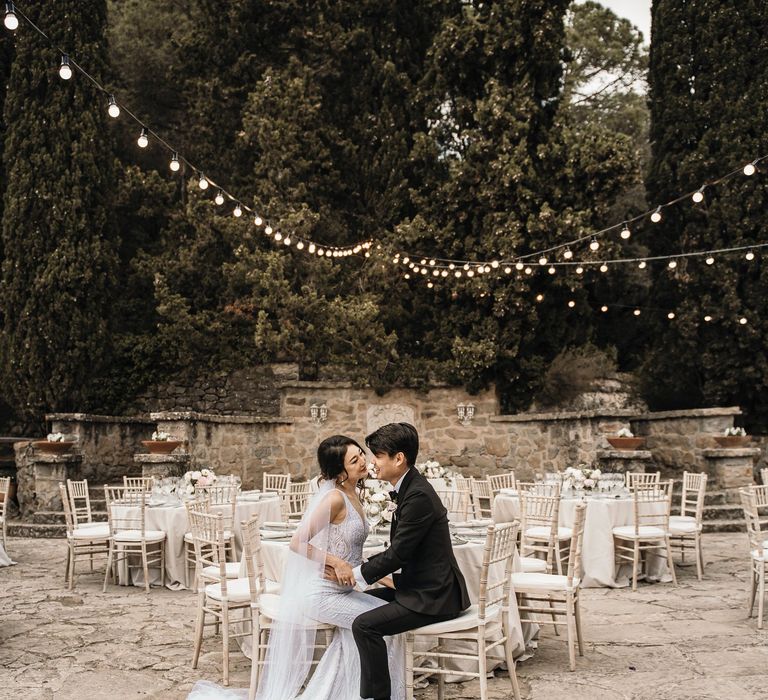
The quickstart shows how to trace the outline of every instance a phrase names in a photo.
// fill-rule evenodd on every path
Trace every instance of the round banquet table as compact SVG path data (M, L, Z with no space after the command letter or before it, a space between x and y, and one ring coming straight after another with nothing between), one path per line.
M163 530L167 535L165 546L165 586L174 590L186 589L187 584L184 535L189 531L187 512L184 506L146 506L145 521L147 530ZM261 515L261 522L281 520L280 503L277 493L255 500L238 499L235 512L234 543L234 555L239 558L242 552L242 533L241 522L246 521L256 514ZM140 567L131 570L131 584L143 587L143 572ZM125 512L125 517L140 518L139 507L135 506L116 507ZM121 585L128 585L128 579L125 567L120 567L119 580ZM159 569L151 569L150 574L152 585L159 585ZM212 512L223 512L231 506L213 505ZM190 569L190 585L194 574Z
M480 574L483 559L484 541L471 541L464 544L455 545L453 549L457 562L464 576L471 602L477 603L479 596ZM519 657L525 653L527 644L535 637L538 631L538 624L521 623L515 600L514 589L511 593L512 604L509 613L509 626L514 656ZM288 543L262 539L262 556L265 577L269 580L280 581L287 552ZM470 678L461 674L461 670L470 670L471 661L448 659L445 666L456 671L456 675L446 675L446 682L460 682ZM504 664L503 644L490 651L488 669L492 670ZM365 546L364 557L369 557L383 549L385 536L372 535L371 539L378 541L375 546ZM449 651L470 652L477 648L468 643L454 640L450 642ZM415 652L417 656L420 648L427 649L430 645L430 638L417 640ZM250 638L242 639L241 646L245 654L250 657ZM492 578L503 576L503 571L499 565L488 574ZM516 552L512 570L520 570Z
M582 587L624 587L630 584L631 564L623 564L616 572L614 545L612 528L633 524L633 501L632 497L608 498L599 498L587 497L585 501L587 505L582 550ZM493 520L498 523L520 520L520 503L517 495L502 493L495 497L492 508ZM647 580L668 582L672 580L665 560L660 557L649 557ZM570 498L562 497L560 502L559 523L561 527L572 527L574 521L576 505L581 502L582 498Z

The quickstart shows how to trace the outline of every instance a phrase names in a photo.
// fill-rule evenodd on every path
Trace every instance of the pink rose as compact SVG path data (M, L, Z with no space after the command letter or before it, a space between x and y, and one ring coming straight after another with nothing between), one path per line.
M208 477L204 476L202 476L196 481L196 486L204 487L210 485L210 481Z

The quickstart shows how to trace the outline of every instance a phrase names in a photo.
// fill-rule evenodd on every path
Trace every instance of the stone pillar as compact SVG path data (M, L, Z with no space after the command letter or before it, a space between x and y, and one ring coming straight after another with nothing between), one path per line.
M616 473L642 473L646 471L646 466L650 466L652 462L652 453L647 450L619 450L610 449L606 450L597 450L596 454L601 472Z
M34 450L29 442L20 442L15 444L17 469L19 485L18 497L22 518L41 511L61 512L63 507L60 499L59 484L65 483L67 478L77 478L83 458L79 453L49 454Z
M742 447L744 448L728 448L704 449L703 454L707 464L707 473L714 477L718 488L728 491L728 502L738 502L738 496L736 489L740 487L753 484L753 469L754 461L760 456L761 452L759 448Z
M174 477L181 477L188 469L191 458L189 454L183 453L162 454L142 453L138 453L134 455L134 461L141 465L142 469L142 477L146 477L153 476L157 478Z

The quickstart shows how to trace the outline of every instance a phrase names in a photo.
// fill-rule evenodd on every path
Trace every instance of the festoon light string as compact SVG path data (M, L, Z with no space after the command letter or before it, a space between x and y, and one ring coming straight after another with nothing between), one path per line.
M233 216L240 219L246 213L252 217L255 226L263 229L263 233L276 242L288 246L294 245L296 249L322 257L333 258L346 257L364 252L365 257L370 257L371 240L362 241L352 245L342 246L330 245L280 231L278 224L273 226L267 218L205 173L204 169L195 165L179 151L129 109L124 103L118 101L114 94L106 88L73 58L71 54L55 44L48 35L13 2L5 2L4 24L7 29L14 31L19 28L19 17L43 37L60 56L59 76L64 80L72 79L75 70L83 75L97 90L107 97L107 110L110 117L117 118L124 113L134 121L140 129L137 145L141 148L148 148L151 138L168 151L170 155L169 167L172 172L180 172L183 163L197 180L199 188L203 191L210 189L217 191L213 201L219 206L228 201L234 203Z

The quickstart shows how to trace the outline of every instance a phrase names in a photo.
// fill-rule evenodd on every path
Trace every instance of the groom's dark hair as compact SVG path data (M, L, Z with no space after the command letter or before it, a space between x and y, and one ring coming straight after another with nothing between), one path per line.
M413 425L406 423L391 423L381 427L366 437L364 441L373 454L386 454L391 457L399 452L403 453L409 468L415 464L419 449L419 439L417 431Z

